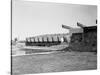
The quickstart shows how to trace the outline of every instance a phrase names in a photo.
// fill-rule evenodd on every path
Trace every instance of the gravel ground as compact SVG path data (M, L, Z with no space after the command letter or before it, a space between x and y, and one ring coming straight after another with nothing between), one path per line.
M95 53L91 52L55 52L57 53L48 54L44 54L40 55L42 54L34 55L28 55L18 56L12 57L12 69L13 75L26 74L38 73L53 72L58 72L71 71L86 70L90 70L97 69L97 55Z

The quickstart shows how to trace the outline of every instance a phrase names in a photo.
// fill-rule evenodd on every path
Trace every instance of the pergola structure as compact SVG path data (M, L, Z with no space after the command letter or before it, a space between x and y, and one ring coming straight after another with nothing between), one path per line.
M63 36L59 35L48 36L48 34L46 37L44 36L41 37L41 36L32 37L26 38L26 46L47 46L58 45L62 43L63 42L64 42L68 43L69 41L68 42L68 37L66 37L66 36L62 34L62 35ZM63 39L63 40L62 41L62 39Z

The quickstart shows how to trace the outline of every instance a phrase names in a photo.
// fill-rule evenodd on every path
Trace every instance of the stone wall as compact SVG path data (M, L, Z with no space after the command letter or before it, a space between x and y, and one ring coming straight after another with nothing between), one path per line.
M94 31L95 30L87 32L81 33L73 33L71 37L71 41L69 47L70 45L71 50L78 51L86 51L97 52L97 31L96 30Z

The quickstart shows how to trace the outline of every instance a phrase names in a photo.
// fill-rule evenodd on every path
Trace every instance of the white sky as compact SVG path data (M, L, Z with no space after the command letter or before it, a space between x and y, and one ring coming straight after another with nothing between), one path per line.
M12 11L12 38L18 37L20 39L25 39L27 37L36 35L49 34L61 33L65 33L69 32L61 27L62 24L74 27L77 27L76 23L79 22L83 24L88 26L95 25L96 25L97 13L97 6L87 5L78 5L58 3L51 3L41 2L27 1L13 0Z

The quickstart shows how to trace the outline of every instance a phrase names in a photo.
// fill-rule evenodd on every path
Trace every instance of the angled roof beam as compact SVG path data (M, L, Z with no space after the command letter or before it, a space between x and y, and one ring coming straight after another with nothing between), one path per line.
M68 26L62 24L62 28L69 29L74 29L72 27Z
M77 26L82 27L80 28L88 27L84 25L78 22L77 21Z

